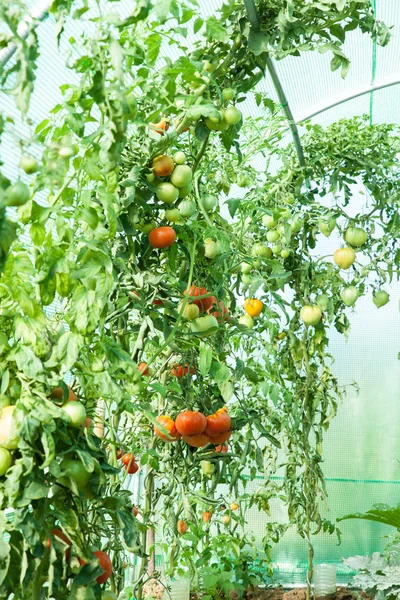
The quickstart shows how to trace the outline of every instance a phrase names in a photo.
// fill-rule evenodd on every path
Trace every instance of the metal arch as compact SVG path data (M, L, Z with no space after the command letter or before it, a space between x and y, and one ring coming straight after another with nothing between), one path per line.
M390 79L379 84L369 85L355 92L341 98L333 102L304 115L295 120L297 124L299 124L335 107L354 99L373 92L400 84L400 78L393 78L395 79Z
M18 34L22 39L26 39L31 29L30 25L32 24L33 29L48 16L48 12L52 4L53 0L40 0L18 27ZM4 66L12 57L16 51L17 47L15 43L11 43L0 52L0 65ZM33 22L35 19L37 23Z

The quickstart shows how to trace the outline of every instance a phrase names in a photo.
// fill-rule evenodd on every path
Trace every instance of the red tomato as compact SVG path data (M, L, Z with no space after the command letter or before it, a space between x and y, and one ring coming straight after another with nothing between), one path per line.
M133 474L137 472L139 470L139 466L135 463L135 458L132 454L128 453L122 456L122 462L125 466L126 471L127 470L129 474Z
M231 419L227 411L226 406L221 409L217 410L215 414L206 417L207 421L207 426L204 432L211 437L217 436L224 433L229 431L231 427Z
M138 368L140 372L143 376L149 375L151 372L149 368L147 367L147 363L143 362L141 362L138 366Z
M51 398L56 400L63 401L63 389L60 385L60 387L54 388L51 393ZM68 397L66 401L77 401L78 397L69 386L67 386L68 392Z
M155 434L163 440L167 442L171 442L179 440L181 436L179 432L177 431L175 422L169 417L165 415L161 415L156 418L157 422L161 424L168 432L173 439L169 439L163 432L156 427L154 429Z
M166 248L172 246L176 239L176 232L172 227L168 226L163 227L155 228L148 234L149 244L154 248Z
M185 366L180 365L176 365L171 368L171 375L176 377L178 378L182 378L188 374L189 372L189 367L187 363ZM195 371L194 367L190 367L190 374L194 374L196 372Z
M137 517L137 516L139 513L139 511L137 507L136 506L132 506L132 511L135 517Z
M71 546L71 541L61 530L57 529L50 530L50 534L57 537L64 542L69 546ZM51 544L51 539L50 536L47 540L46 545L48 550L50 550ZM65 553L66 559L68 562L70 554L69 548L66 548Z
M194 299L193 304L196 304L199 308L200 312L205 312L209 311L214 303L217 304L217 299L213 296L208 296L195 301ZM201 287L191 286L188 293L189 297L206 296L208 293L206 289ZM184 294L186 295L187 291L185 290Z
M229 312L228 310L222 301L217 302L217 307L213 307L209 310L208 311L209 314L213 316L219 321L225 320L225 321L229 320ZM216 308L216 310L213 309Z
M176 428L182 436L188 436L202 434L205 430L207 423L206 417L201 413L197 411L195 412L189 410L183 412L178 415L175 422Z
M214 435L211 439L210 437L210 443L217 444L222 444L226 441L231 437L232 431L228 431L215 436Z
M183 440L190 446L198 448L206 446L209 443L211 443L211 438L207 435L204 433L200 433L202 434L197 434L189 436L183 436Z
M104 551L98 550L93 553L96 558L98 559L99 563L103 570L103 574L99 575L96 580L99 585L103 584L108 580L112 573L112 563L110 557ZM82 561L84 565L85 563Z
M152 303L154 303L152 304L158 306L163 304L162 300L155 298Z

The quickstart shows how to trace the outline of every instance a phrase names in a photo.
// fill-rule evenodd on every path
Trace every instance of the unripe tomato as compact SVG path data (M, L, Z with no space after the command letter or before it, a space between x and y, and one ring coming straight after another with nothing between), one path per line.
M94 552L94 556L99 560L99 564L102 568L104 572L96 578L96 582L100 585L104 584L110 577L112 573L112 563L110 557L103 551L99 550Z
M199 316L200 312L199 308L196 304L192 304L186 303L182 315L183 318L191 321L195 319Z
M84 466L80 460L68 459L64 459L60 464L61 471L66 475L60 477L60 482L62 485L69 486L68 476L69 477L74 480L78 489L81 489L87 485L91 477L91 473L86 470Z
M21 159L20 165L23 170L24 170L26 174L31 174L35 173L38 169L39 168L38 161L34 158L30 156L23 156Z
M300 313L300 317L306 326L314 326L320 321L322 317L322 313L321 308L317 305L306 305L302 307Z
M286 248L285 248L281 250L280 256L284 259L288 258L290 255L290 250Z
M248 328L251 329L254 327L254 322L251 316L247 315L242 315L238 320L239 324L243 325Z
M349 227L345 232L344 237L345 241L351 246L358 247L362 246L367 240L368 236L366 231L364 229L357 227Z
M231 519L232 518L228 515L224 515L222 518L222 521L224 525L228 525L230 523Z
M150 220L142 219L136 226L137 229L146 234L150 233L156 226L156 224L154 220Z
M177 529L179 534L181 535L185 534L188 528L188 523L182 520L179 520L177 524Z
M190 218L196 211L196 204L191 200L185 200L180 203L179 207L179 211L180 215L184 218Z
M0 446L1 446L8 450L12 450L18 448L19 438L14 432L13 423L13 414L16 407L13 405L11 406L3 406L0 410Z
M251 264L244 262L242 262L241 265L241 272L244 274L248 274L252 271L253 267Z
M302 228L304 224L304 222L303 220L299 218L296 218L292 220L291 219L290 223L292 230L293 233L295 234L299 232Z
M317 305L323 310L327 310L327 309L329 305L329 297L325 294L319 294L316 298L315 300Z
M206 195L201 196L200 201L200 202L202 206L206 212L210 212L217 206L218 202L217 198L214 196L208 194Z
M221 244L217 241L216 241L211 238L208 238L204 240L205 253L205 257L210 259L214 259L215 258L223 253L223 250Z
M152 166L154 173L157 177L163 177L171 175L174 170L175 166L174 162L172 158L166 155L161 155L157 157L152 160Z
M211 477L215 470L215 465L209 461L203 460L199 462L200 463L202 471L206 476Z
M229 126L229 125L224 118L223 114L221 112L219 117L209 117L205 118L204 122L207 128L211 130L220 131L226 130Z
M351 267L354 262L356 257L355 253L353 249L349 247L345 247L339 249L335 251L334 256L334 260L337 265L341 268L345 270Z
M330 219L320 219L318 222L318 226L320 231L327 237L329 237L336 226L336 219L332 218L328 218Z
M156 195L159 200L165 203L169 204L173 203L177 200L179 195L179 191L177 187L175 187L172 183L168 182L163 182L158 184L156 188Z
M84 406L81 402L77 401L68 401L60 407L68 415L69 419L69 424L73 427L80 427L86 418L86 411Z
M113 592L110 590L106 590L102 592L101 600L118 600L117 594Z
M63 145L59 148L58 153L58 155L62 158L68 159L77 154L78 150L77 146L75 145Z
M341 291L340 296L344 304L349 307L354 305L359 296L359 292L355 286L349 286Z
M271 249L273 254L275 255L279 255L280 254L282 250L282 246L279 244L274 244Z
M190 194L191 194L193 186L192 187L192 183L191 183L187 186L186 186L179 188L179 199L180 199L184 198Z
M22 182L19 181L14 184L8 187L5 192L5 200L4 202L6 206L18 207L24 205L29 200L30 194L28 186Z
M259 300L254 298L250 298L245 300L244 304L244 308L248 315L252 316L250 317L255 317L259 316L262 311L263 307L263 303Z
M236 502L234 502L230 504L230 508L232 511L236 511L239 507L238 503Z
M379 291L374 292L373 297L373 301L376 307L379 308L385 305L389 302L390 298L389 294L385 291L381 290Z
M201 434L205 431L207 425L207 421L205 416L201 412L188 410L179 414L176 419L175 424L177 431L183 436L189 436Z
M251 284L252 280L253 280L252 277L247 274L243 273L241 276L241 280L243 284L247 287Z
M171 183L178 188L182 188L187 186L191 183L193 174L191 168L187 165L177 165L174 170L170 178Z
M273 243L277 242L280 237L280 235L279 231L275 230L269 230L266 235L267 241Z
M272 257L272 251L269 247L262 243L258 243L254 245L253 246L251 252L252 256L254 257L258 256L263 257L269 259Z
M267 228L270 229L274 228L276 226L276 222L273 216L271 215L265 214L262 218L263 225Z
M223 88L221 94L222 92L222 96L225 101L230 101L234 99L235 95L235 91L231 88Z
M150 232L148 237L150 245L154 248L164 248L172 246L176 239L176 235L175 230L168 226L167 226L154 229Z
M0 447L0 476L3 476L10 467L12 464L12 456L8 449L4 448L5 447Z
M224 118L226 122L229 126L238 124L241 120L242 119L242 115L241 111L234 106L231 106L224 110L223 115Z
M180 220L181 216L180 212L178 208L172 208L174 209L169 209L165 211L164 215L166 220L170 221L171 222L177 222Z
M184 152L180 151L179 151L174 154L173 159L176 164L181 165L185 163L186 161L186 156Z
M211 520L212 514L210 511L204 511L202 515L202 519L204 523L208 523Z
M243 188L248 186L249 185L249 181L247 177L243 174L239 174L239 175L236 182L238 186Z
M181 436L177 429L174 421L169 417L165 415L159 415L156 420L156 421L166 429L169 435L169 437L158 428L155 425L154 430L155 434L159 437L164 441L170 443L179 440Z
M191 321L190 325L192 333L202 334L205 336L214 333L215 329L218 329L218 322L216 318L211 315L200 317Z
M146 173L145 176L148 182L151 183L155 180L155 175L152 171L151 173Z

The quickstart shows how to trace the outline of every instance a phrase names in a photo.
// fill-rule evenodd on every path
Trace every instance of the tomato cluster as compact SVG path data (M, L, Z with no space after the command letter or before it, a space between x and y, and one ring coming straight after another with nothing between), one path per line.
M192 447L203 447L210 443L211 444L220 445L227 441L230 437L232 433L231 428L231 419L225 406L207 417L202 412L186 410L177 416L175 421L169 417L164 415L157 416L157 422L161 424L167 431L167 435L155 426L154 430L157 436L165 441L170 442L177 441L182 437L185 442ZM227 451L227 447L218 446L217 451Z
M139 466L136 462L136 460L135 456L130 453L127 453L122 456L122 462L126 471L130 474L134 474L139 470Z

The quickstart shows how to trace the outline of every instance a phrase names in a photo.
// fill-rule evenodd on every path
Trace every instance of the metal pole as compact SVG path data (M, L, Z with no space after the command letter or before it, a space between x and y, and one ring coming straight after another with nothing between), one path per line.
M33 8L31 12L18 27L18 34L23 39L27 38L32 28L35 29L39 23L45 19L48 15L48 12L52 4L53 0L40 0L37 5ZM16 51L17 47L15 43L11 43L0 52L0 65L4 66L9 61Z
M305 167L305 160L303 151L297 126L295 121L286 96L273 62L271 58L268 56L266 64L268 70L279 99L281 107L287 119L290 130L292 134L295 147L301 167ZM258 12L253 0L244 0L245 7L249 20L254 31L259 31L260 25L260 21Z

